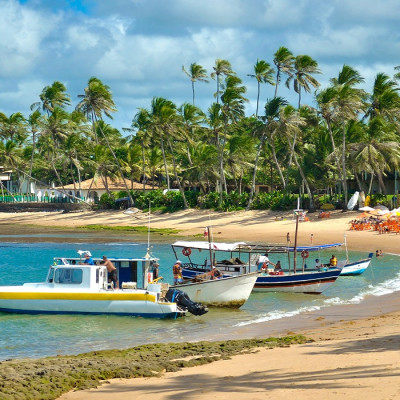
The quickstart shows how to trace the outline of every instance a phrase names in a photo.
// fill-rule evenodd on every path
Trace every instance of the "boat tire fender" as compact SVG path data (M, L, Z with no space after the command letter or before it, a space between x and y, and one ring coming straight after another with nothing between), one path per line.
M191 249L186 247L182 249L182 254L185 256L190 256L191 254Z
M304 259L308 258L309 256L309 252L307 250L303 250L301 253L301 257Z

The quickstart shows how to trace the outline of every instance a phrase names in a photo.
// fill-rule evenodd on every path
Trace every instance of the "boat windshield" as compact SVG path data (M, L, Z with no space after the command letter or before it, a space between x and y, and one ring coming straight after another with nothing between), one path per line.
M82 269L78 268L58 268L55 270L54 279L54 283L65 284L81 284L82 282L83 273Z

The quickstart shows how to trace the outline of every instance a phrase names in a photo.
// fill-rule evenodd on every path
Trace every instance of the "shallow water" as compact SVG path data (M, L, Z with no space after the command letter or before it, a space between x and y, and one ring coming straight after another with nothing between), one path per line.
M211 309L208 314L199 317L191 316L174 320L164 320L111 316L55 315L23 315L0 313L0 360L25 357L34 358L60 354L73 354L102 349L125 348L147 343L204 340L212 339L227 331L231 331L238 327L248 326L251 330L253 324L287 318L290 322L290 318L307 311L317 310L339 304L357 304L367 297L388 294L400 290L400 258L395 255L386 255L381 258L373 258L371 265L363 275L352 277L339 277L335 283L321 295L292 294L288 293L253 293L246 304L239 310L220 309ZM81 243L84 238L81 233L77 243L50 242L20 243L17 237L15 242L0 242L0 285L17 285L27 282L39 282L45 280L49 266L53 261L53 257L77 257L77 250L90 250L94 256L106 255L110 257L141 257L147 252L147 244L119 242L111 243ZM153 244L152 253L160 259L160 274L168 282L172 281L171 267L175 258L169 243ZM371 249L366 249L365 253L348 252L352 261L364 258ZM333 250L329 250L311 256L327 262ZM339 259L345 258L344 250L334 250ZM276 261L278 256L272 255L271 260Z

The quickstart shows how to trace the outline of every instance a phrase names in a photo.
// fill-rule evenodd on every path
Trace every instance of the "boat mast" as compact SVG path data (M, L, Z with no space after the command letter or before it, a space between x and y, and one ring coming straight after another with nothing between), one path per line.
M207 226L208 237L209 247L210 265L210 270L212 270L213 262L213 252L211 244L211 231L210 226Z
M348 264L349 262L348 250L347 246L346 233L344 233L344 241L346 253L346 260Z
M149 201L149 205L148 222L148 233L147 248L147 252L145 256L146 259L149 259L150 257L150 231L151 213L151 201Z
M299 220L299 218L301 210L300 211L299 206L300 198L298 198L297 209L295 210L294 211L296 215L296 226L295 231L294 250L294 257L293 272L296 273L296 265L297 247L298 228Z

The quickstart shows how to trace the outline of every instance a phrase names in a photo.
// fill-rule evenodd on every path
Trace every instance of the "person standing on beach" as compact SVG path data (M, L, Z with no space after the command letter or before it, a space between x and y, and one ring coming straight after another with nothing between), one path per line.
M113 263L105 256L102 257L103 261L102 263L105 267L106 266L109 276L109 282L110 280L113 284L113 288L115 289L117 289L119 288L119 284L118 279L117 269Z
M310 239L311 244L313 244L313 235L311 232Z
M286 240L287 238L287 245L290 245L291 243L290 234L288 231L287 235Z
M173 267L173 273L174 281L174 285L181 283L182 283L182 274L181 261L179 260L177 260Z

